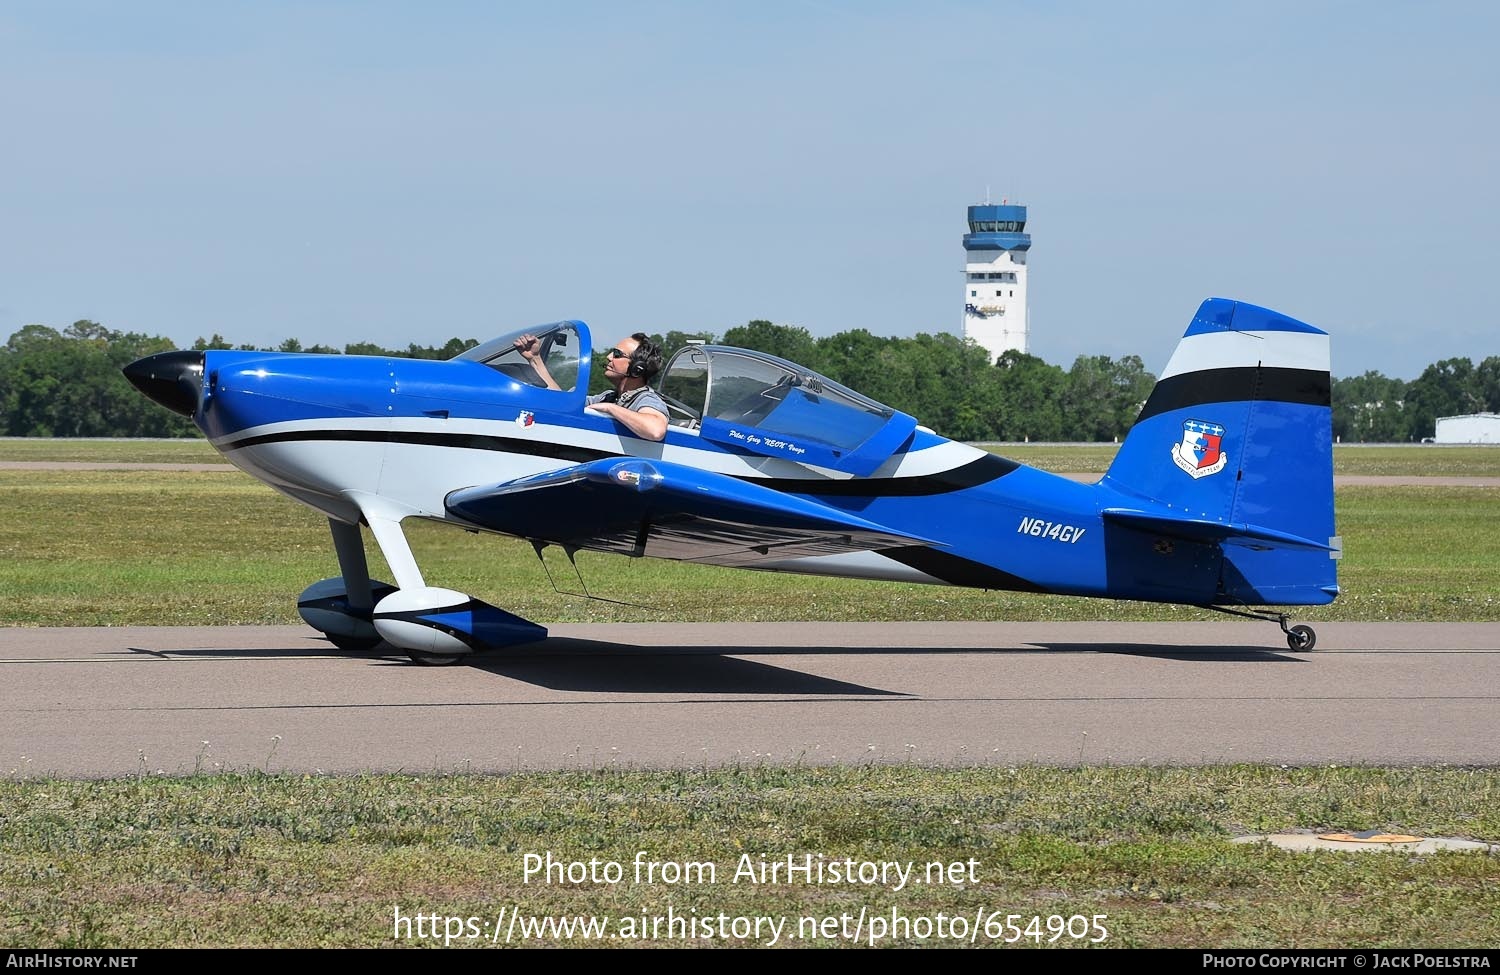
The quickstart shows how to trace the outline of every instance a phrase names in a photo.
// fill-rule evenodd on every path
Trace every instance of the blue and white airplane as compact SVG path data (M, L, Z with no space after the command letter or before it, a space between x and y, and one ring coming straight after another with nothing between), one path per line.
M1328 335L1316 328L1255 305L1215 298L1202 304L1103 479L1084 485L939 436L913 419L796 364L750 350L690 345L674 355L657 384L673 415L664 441L643 440L606 415L584 410L593 342L584 322L563 321L502 336L447 361L213 350L167 352L139 360L124 372L145 395L193 420L229 462L328 517L341 575L312 584L298 600L302 617L341 648L371 648L383 640L422 663L457 663L474 651L544 640L546 629L459 592L427 585L402 530L406 519L420 518L564 547L744 568L1182 604L1278 621L1292 649L1312 650L1315 632L1263 607L1325 604L1337 597ZM369 579L360 526L368 526L394 575L394 585ZM515 341L532 334L557 389L547 388Z

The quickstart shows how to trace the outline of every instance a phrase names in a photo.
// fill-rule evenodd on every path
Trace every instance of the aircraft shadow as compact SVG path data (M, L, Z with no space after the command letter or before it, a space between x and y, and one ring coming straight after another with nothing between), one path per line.
M569 638L551 638L542 652L526 647L475 656L467 667L557 690L636 693L720 693L846 695L905 697L910 695L786 669L742 657L809 655L947 655L960 654L1013 655L1105 653L1199 662L1303 662L1285 653L1254 646L1186 648L1144 644L1036 644L1021 648L922 648L714 646L649 647ZM579 666L579 658L590 658L585 666Z
M905 697L909 695L730 656L720 647L646 648L593 641L552 639L545 653L493 651L473 657L463 665L471 672L481 671L556 690L654 694L723 694ZM157 649L130 647L127 652L169 660L228 659L274 661L338 657L422 670L398 651L386 646L369 653L341 651L314 637L305 646ZM735 652L755 655L772 648L744 648ZM582 656L592 657L584 665L578 661Z
M1303 663L1298 657L1258 646L1207 646L1199 648L1122 643L1040 643L1029 649L919 648L878 648L839 646L636 646L587 640L551 639L546 652L517 652L478 655L468 662L469 668L556 690L654 694L690 693L787 694L828 694L832 696L910 697L910 694L833 679L742 658L782 655L955 654L1081 654L1118 654L1207 663ZM579 666L579 657L589 657L585 666Z
M465 668L554 690L598 693L790 695L902 698L909 694L790 669L746 657L982 654L999 656L1053 654L1113 654L1195 662L1305 662L1287 652L1251 646L1166 647L1156 644L1100 643L1034 643L1022 647L974 648L812 646L808 647L707 645L660 647L570 638L551 638L542 650L532 645L477 655L464 663ZM400 652L385 646L372 653L343 652L314 637L300 646L278 647L197 648L158 650L130 647L130 652L172 659L255 659L264 661L340 657L416 669Z
M758 657L831 655L836 656L927 656L980 654L998 656L1035 656L1039 654L1112 654L1201 661L1248 662L1306 662L1288 651L1254 645L1165 646L1153 643L1081 643L1039 642L1007 647L934 647L806 646L802 647L745 645L645 646L572 638L549 638L544 651L522 646L508 654L504 651L475 658L476 664L505 657L532 656L537 658L594 656L603 657L687 657L709 655L725 655Z
M510 650L492 651L474 658L476 663L497 659L529 657L682 657L720 655L763 657L786 656L947 656L955 655L1032 656L1049 653L1070 654L1106 653L1188 659L1208 658L1230 661L1272 660L1302 662L1286 650L1257 645L1219 645L1185 646L1148 643L1098 642L1090 643L1032 642L1021 645L993 647L870 646L705 645L651 646L574 638L550 637L543 647L524 645Z
M1304 658L1293 655L1291 651L1254 646L1233 646L1167 647L1156 644L1091 643L1087 644L1057 643L1035 643L1039 652L1062 653L1098 653L1200 662L1256 662L1307 663Z
M322 658L351 655L313 637L313 642L306 646L286 647L233 647L156 649L141 647L126 647L124 653L169 660L210 659L261 659L270 660L285 659Z
M559 691L655 694L715 694L909 697L903 693L810 674L765 663L728 656L721 653L665 656L597 656L580 668L577 658L483 656L470 661L469 668Z

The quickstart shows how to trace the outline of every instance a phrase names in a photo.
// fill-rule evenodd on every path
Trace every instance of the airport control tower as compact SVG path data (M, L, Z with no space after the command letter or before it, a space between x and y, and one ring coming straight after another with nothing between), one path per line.
M992 361L1008 349L1029 352L1029 337L1026 262L1031 239L1025 231L1027 212L1026 206L987 203L968 207L968 233L962 238L966 253L965 274L965 306L962 334L987 350Z

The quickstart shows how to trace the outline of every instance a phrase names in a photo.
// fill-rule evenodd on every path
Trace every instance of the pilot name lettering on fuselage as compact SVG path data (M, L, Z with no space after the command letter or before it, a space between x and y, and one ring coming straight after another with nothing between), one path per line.
M1040 538L1045 538L1068 543L1077 543L1086 531L1084 528L1047 521L1039 518L1022 518L1017 532Z
M784 450L793 454L805 454L805 449L787 441L769 437L763 437L754 433L744 433L735 429L730 429L728 434L730 438L743 441L753 445L763 445L770 448Z

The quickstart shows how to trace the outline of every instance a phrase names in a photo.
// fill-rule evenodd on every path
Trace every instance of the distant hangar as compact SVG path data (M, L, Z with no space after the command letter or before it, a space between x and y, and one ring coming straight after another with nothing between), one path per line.
M1492 413L1478 413L1466 415L1437 418L1434 442L1440 444L1500 444L1500 414Z

